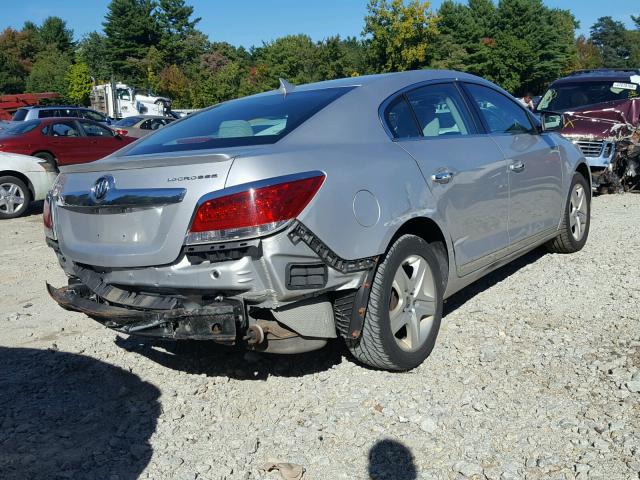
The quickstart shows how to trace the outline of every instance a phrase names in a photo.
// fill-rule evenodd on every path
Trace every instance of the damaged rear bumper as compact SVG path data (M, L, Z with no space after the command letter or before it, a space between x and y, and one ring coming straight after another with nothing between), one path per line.
M220 343L235 344L237 334L236 326L244 321L242 302L227 299L221 302L188 310L184 308L166 309L133 309L110 305L97 301L94 294L86 288L73 286L57 288L47 284L47 290L51 297L64 309L83 313L107 327L123 333L173 339L213 340Z

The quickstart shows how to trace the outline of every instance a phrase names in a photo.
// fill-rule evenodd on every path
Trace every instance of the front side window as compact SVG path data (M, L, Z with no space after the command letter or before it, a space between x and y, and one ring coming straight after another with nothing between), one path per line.
M76 126L72 124L68 123L56 123L52 124L49 130L49 134L55 137L80 137L81 135Z
M107 118L97 112L90 110L82 110L80 113L80 117L84 118L98 122L105 122Z
M222 103L186 118L167 129L160 129L156 134L146 137L129 150L126 156L181 151L199 150L226 147L275 143L323 108L355 87L339 87L304 91L294 91L284 95L280 93L252 96Z
M510 134L533 133L533 127L529 117L522 107L504 95L490 88L475 84L466 84L466 88L472 98L478 107L481 117L490 133L505 134Z
M89 122L80 122L84 131L87 136L92 137L112 137L113 135L111 130L98 124Z
M462 99L456 88L453 84L438 84L421 87L406 94L415 114L424 137L433 137L457 135L466 135L470 133L472 123L465 110Z

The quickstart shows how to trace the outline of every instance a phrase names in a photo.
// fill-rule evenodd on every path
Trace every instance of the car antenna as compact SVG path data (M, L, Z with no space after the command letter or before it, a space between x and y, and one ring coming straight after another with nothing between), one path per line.
M295 89L295 85L292 84L286 80L282 78L279 78L280 85L279 86L279 91L286 97L287 93L291 92Z

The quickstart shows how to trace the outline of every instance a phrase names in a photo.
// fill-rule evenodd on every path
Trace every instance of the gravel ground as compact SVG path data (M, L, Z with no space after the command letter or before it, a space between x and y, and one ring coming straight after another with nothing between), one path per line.
M0 242L0 477L7 479L39 478L108 479L280 479L279 473L259 470L265 462L292 462L306 467L305 479L586 479L638 479L640 468L640 194L594 198L591 236L584 251L567 257L535 251L449 299L439 339L431 357L420 368L405 374L379 372L357 365L337 343L315 353L292 357L260 355L214 345L146 343L115 334L78 314L62 311L45 295L44 281L60 286L65 280L51 251L43 244L40 214L2 223Z

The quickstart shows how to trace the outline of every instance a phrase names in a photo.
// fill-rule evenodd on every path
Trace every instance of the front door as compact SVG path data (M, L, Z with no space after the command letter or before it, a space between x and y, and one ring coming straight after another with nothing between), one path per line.
M396 142L416 160L437 202L437 209L442 214L451 238L460 275L465 275L492 262L508 245L508 178L506 162L502 153L494 141L488 135L480 135L457 87L451 82L420 87L397 98L386 110L387 123L395 126ZM400 120L406 113L413 114L418 128L412 127L412 119Z
M465 88L476 104L480 115L490 136L500 148L508 162L509 190L510 201L509 212L509 232L511 245L515 248L536 240L537 236L546 234L557 228L561 217L561 209L564 204L562 196L562 167L560 154L550 134L541 134L531 121L524 108L500 92L485 86L474 84L465 84Z

